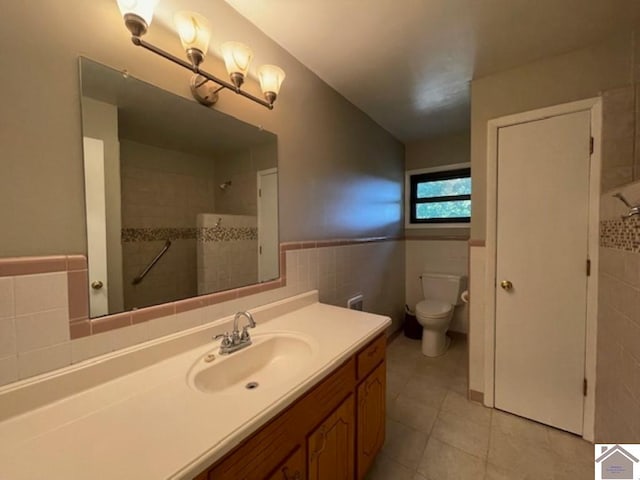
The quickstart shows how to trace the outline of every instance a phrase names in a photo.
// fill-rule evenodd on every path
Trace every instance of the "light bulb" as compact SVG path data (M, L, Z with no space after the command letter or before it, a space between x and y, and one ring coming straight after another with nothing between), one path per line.
M273 65L262 65L258 70L258 76L262 91L269 103L273 103L279 93L282 82L286 76L284 71L280 67Z
M188 56L194 64L198 65L203 61L209 47L210 35L209 24L206 18L197 13L189 12L178 12L174 18L175 24L183 46L186 51Z
M253 57L253 52L249 47L239 42L226 42L221 45L222 53L226 68L234 85L238 88L241 86L248 71L250 63Z
M125 21L126 26L134 35L139 36L145 33L152 21L154 10L159 0L117 0L118 6Z

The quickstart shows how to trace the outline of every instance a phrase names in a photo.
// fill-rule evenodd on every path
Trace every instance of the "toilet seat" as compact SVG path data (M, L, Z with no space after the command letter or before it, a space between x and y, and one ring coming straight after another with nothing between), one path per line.
M429 299L420 301L416 306L416 312L417 316L425 318L425 317L432 318L442 318L447 316L453 310L453 305L448 303L433 299Z

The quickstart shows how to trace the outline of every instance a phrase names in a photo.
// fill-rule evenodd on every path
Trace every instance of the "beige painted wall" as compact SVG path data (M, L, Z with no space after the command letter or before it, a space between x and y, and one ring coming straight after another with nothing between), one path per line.
M490 119L544 107L597 96L604 91L631 84L633 76L633 45L631 33L622 33L598 45L558 56L544 59L518 68L474 80L471 85L471 155L473 190L472 197L473 213L471 225L471 239L484 240L486 236L486 175L487 123Z
M0 86L0 143L3 153L3 174L0 178L0 223L6 227L0 239L0 256L71 253L86 252L82 171L78 55L84 55L110 66L126 69L133 75L172 92L189 98L188 73L149 53L133 46L114 0L70 1L44 0L35 4L15 2L4 5L0 23L3 41L0 45L0 57L4 71ZM400 234L402 230L401 186L404 167L403 146L390 135L237 13L224 2L215 2L212 44L219 45L221 40L231 38L251 44L256 52L254 69L262 63L277 63L288 73L274 112L224 91L216 108L247 122L262 126L278 135L280 178L280 228L282 241ZM183 55L177 36L154 23L147 38L178 55ZM222 62L209 56L204 66L214 74L225 76ZM44 75L24 75L14 66L24 64L25 59ZM259 93L255 77L247 80L246 89Z
M410 142L405 145L405 169L410 170L431 167L443 166L460 163L466 163L470 161L470 131L463 131L417 141Z
M425 168L436 167L469 162L470 148L470 131L464 131L411 142L405 144L405 171ZM459 239L468 240L470 228L445 228L432 226L421 228L405 228L405 237L427 237L431 239ZM405 203L405 208L409 207Z

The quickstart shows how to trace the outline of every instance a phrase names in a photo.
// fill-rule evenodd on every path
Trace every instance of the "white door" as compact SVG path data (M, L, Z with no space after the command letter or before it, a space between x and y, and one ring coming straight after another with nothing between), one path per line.
M259 249L258 253L259 263L259 281L261 282L278 278L279 274L279 255L278 232L278 203L277 168L259 171L257 180L258 188L258 241Z
M104 144L102 140L86 137L83 140L84 153L85 191L87 226L89 294L90 317L96 317L108 314L107 256L106 215L105 178L104 153Z
M585 370L585 337L587 294L590 146L590 111L582 111L498 129L498 175L496 289L495 404L497 408L578 434L582 434L583 416L583 385Z

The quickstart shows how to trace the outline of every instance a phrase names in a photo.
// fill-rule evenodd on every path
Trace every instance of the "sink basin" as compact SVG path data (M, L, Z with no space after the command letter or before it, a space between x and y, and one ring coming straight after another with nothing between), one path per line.
M275 332L267 334L252 335L252 345L229 355L218 355L218 347L207 354L215 354L215 360L206 362L208 355L201 356L191 368L188 375L188 382L192 388L205 393L235 393L278 386L293 379L305 369L312 360L315 349L315 343L311 338L292 332Z

